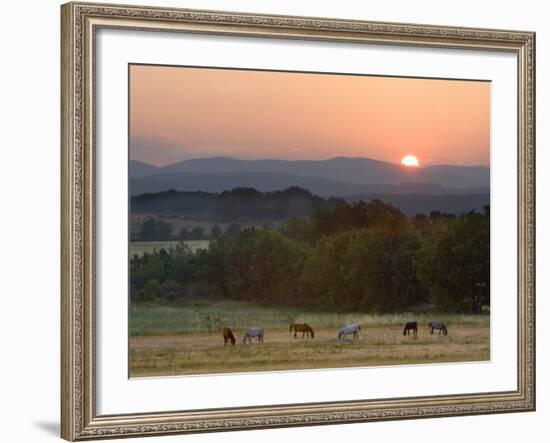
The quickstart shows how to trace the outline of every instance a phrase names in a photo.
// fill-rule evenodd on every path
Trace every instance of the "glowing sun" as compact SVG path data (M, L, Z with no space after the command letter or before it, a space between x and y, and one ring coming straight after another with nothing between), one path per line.
M419 167L419 163L418 158L412 155L407 155L401 159L401 164L408 167Z

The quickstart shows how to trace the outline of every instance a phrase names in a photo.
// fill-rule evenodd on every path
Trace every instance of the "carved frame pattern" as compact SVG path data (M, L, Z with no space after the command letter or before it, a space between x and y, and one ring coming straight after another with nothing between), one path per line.
M62 148L62 347L61 437L71 441L100 438L328 424L525 411L535 410L535 34L531 32L479 29L426 25L385 23L321 18L296 17L83 3L68 3L61 7L62 25L62 126L61 130ZM186 32L275 38L321 40L453 48L468 48L515 52L518 58L518 338L518 391L431 397L218 409L111 416L95 415L94 316L95 267L94 78L93 64L95 31L101 27L162 32Z

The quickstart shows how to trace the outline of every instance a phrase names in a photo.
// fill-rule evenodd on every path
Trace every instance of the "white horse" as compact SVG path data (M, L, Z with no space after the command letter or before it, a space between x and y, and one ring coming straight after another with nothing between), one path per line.
M434 334L434 330L439 330L439 334L440 336L443 332L443 335L448 335L447 327L446 326L443 321L438 320L434 320L436 321L430 321L428 325L428 327L430 330L430 334Z
M343 327L339 330L338 335L338 340L347 340L347 335L352 334L353 334L353 338L355 339L359 338L359 331L361 331L361 326L356 324L352 324Z
M263 327L259 327L255 326L256 327L249 327L246 331L243 340L243 344L250 343L252 342L252 338L257 336L258 340L258 343L263 343L264 333Z

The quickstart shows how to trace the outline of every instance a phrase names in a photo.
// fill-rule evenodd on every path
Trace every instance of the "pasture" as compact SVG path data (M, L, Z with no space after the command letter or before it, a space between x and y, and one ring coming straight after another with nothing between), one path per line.
M373 315L362 313L305 312L297 309L259 306L247 302L198 300L178 306L132 306L130 313L130 373L131 377L162 375L175 375L260 371L433 363L490 360L490 332L488 316L429 314L416 314ZM338 328L353 321L362 325L361 339L342 342L336 340ZM315 329L315 339L294 338L288 330L292 321L307 322ZM242 338L247 326L261 325L265 330L264 344L260 346L255 338L251 345L242 345ZM430 319L443 319L449 328L449 336L430 335L427 324ZM418 338L403 336L403 325L411 318L419 322ZM237 341L236 346L225 346L221 331L224 326L231 327Z

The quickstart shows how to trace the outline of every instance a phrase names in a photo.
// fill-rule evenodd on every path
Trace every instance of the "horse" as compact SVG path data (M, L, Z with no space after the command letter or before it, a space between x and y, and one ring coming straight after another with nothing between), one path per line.
M291 333L294 328L294 338L297 338L297 332L302 332L302 339L307 334L308 339L311 333L311 338L314 338L314 330L306 323L301 324L299 323L292 323L290 326L290 331Z
M431 334L433 334L435 330L439 330L439 335L443 334L444 336L448 335L447 327L446 326L443 322L439 320L434 320L436 321L430 321L428 325Z
M410 332L412 329L414 337L415 336L417 336L418 330L418 325L416 321L412 321L414 322L408 322L406 323L404 328L403 335L410 335Z
M258 338L258 343L263 343L264 333L263 327L259 327L255 326L256 327L250 327L247 329L243 338L243 344L246 344L247 341L251 344L253 336Z
M347 340L347 335L352 334L353 334L353 338L355 339L359 338L359 331L361 331L361 326L356 324L352 324L343 327L339 330L338 335L338 340L343 340L341 339Z
M224 340L224 346L226 346L228 341L234 346L236 342L235 338L230 328L228 327L224 327L222 331L223 336Z

